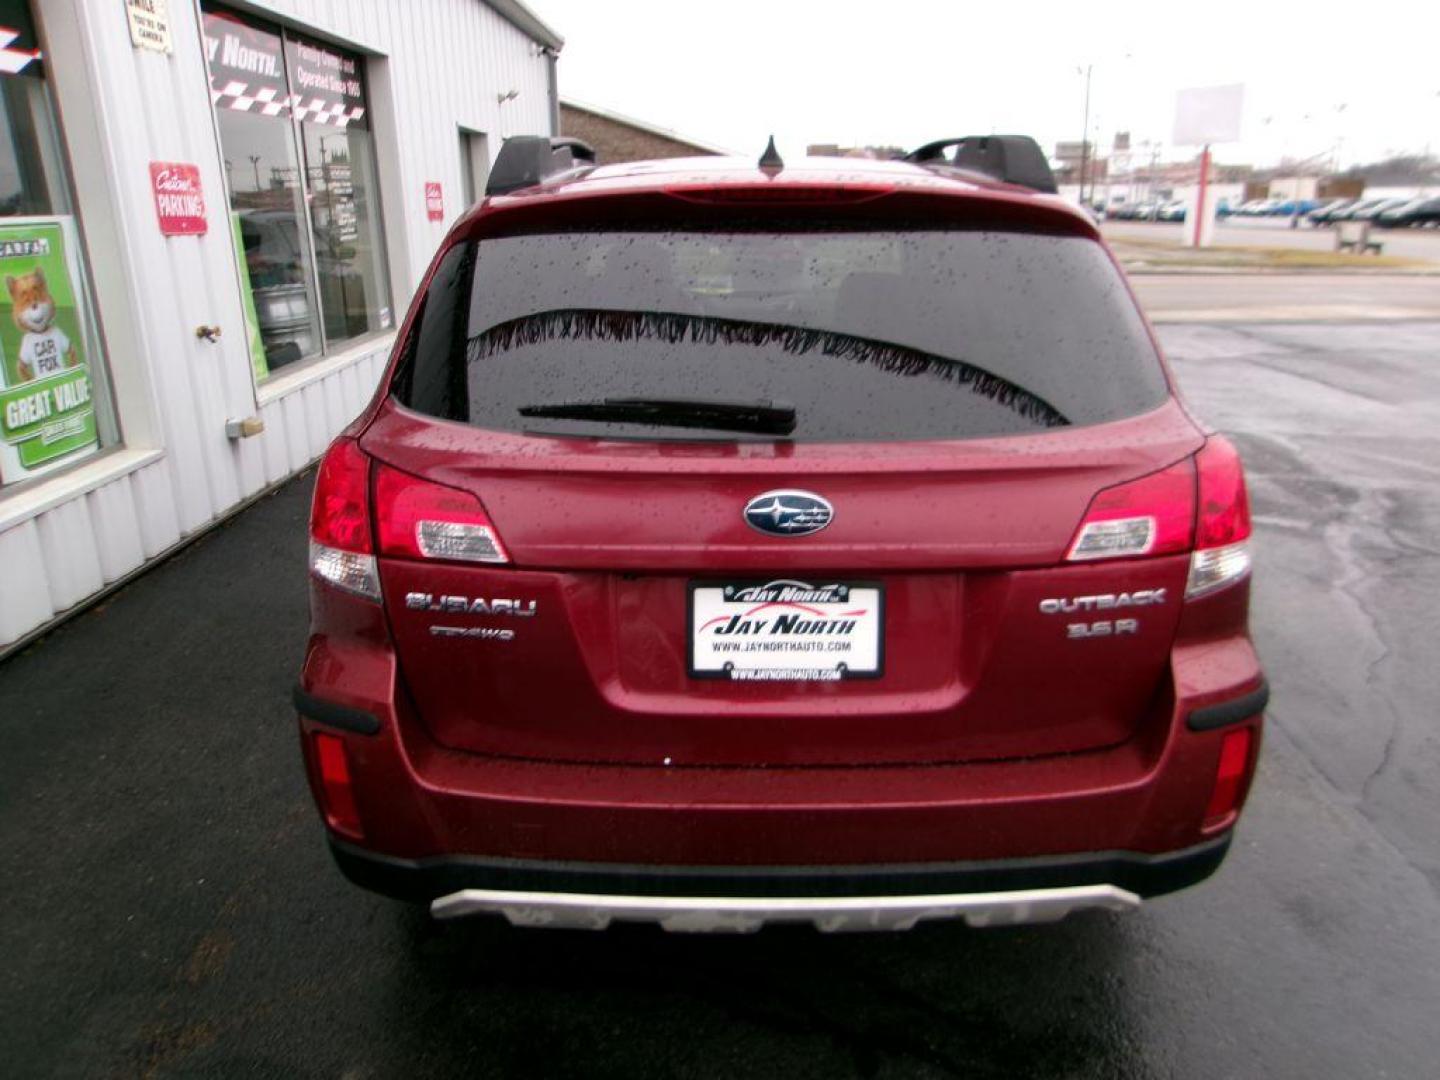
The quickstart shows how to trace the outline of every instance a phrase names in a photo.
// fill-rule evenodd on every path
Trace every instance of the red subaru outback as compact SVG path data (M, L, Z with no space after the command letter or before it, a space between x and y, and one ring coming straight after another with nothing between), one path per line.
M1047 164L1029 139L987 136L931 145L902 162L701 159L595 167L582 144L530 137L507 142L485 200L452 228L414 302L375 401L328 449L318 472L311 527L312 627L296 699L310 781L341 870L361 886L429 903L437 917L496 911L521 924L603 926L613 919L654 921L672 929L747 929L775 920L809 920L824 929L905 927L922 918L960 916L977 925L1051 919L1085 906L1119 909L1206 878L1222 860L1253 772L1267 690L1247 629L1250 517L1237 452L1189 415L1119 268L1089 219L1056 197Z

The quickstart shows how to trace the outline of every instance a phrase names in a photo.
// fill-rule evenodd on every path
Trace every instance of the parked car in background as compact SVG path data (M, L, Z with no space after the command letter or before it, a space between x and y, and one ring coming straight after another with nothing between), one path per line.
M574 140L508 139L490 175L489 194L451 227L412 305L375 398L331 445L318 469L310 528L311 632L295 697L310 784L339 867L359 885L426 904L437 917L499 912L518 924L600 928L618 918L683 930L748 930L772 920L812 922L827 930L905 928L922 918L959 916L984 925L1052 919L1077 908L1123 909L1206 878L1223 860L1254 772L1268 690L1248 629L1251 515L1238 451L1190 414L1111 253L1088 216L1060 198L1034 141L1013 139L986 175L934 156L891 161L697 159L595 167L571 162Z
M1329 215L1326 220L1330 224L1355 219L1356 215L1364 212L1375 206L1388 201L1384 198L1363 198L1355 200L1350 206L1341 209Z
M1118 220L1147 220L1153 211L1154 204L1150 202L1134 202L1121 205L1117 213Z
M1355 212L1350 216L1350 220L1361 221L1375 221L1380 214L1388 210L1400 208L1411 200L1403 198L1380 199L1371 206Z
M1387 228L1415 226L1440 223L1440 196L1421 196L1407 202L1401 206L1383 210L1375 219L1377 224Z
M1299 200L1285 200L1269 211L1270 216L1293 217L1304 214L1318 207L1319 203L1312 199L1303 199Z
M1351 198L1342 198L1329 201L1313 209L1303 216L1312 224L1317 225L1326 223L1333 214L1338 213L1353 206L1358 200Z
M1187 210L1186 200L1176 199L1161 205L1156 212L1156 220L1171 222L1185 222Z

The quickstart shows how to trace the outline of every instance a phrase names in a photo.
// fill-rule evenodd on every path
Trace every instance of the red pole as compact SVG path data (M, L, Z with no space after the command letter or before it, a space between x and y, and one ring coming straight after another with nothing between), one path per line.
M1205 219L1208 182L1208 174L1210 170L1210 148L1207 143L1203 148L1201 158L1199 183L1193 235L1193 244L1197 247L1201 247L1203 223Z

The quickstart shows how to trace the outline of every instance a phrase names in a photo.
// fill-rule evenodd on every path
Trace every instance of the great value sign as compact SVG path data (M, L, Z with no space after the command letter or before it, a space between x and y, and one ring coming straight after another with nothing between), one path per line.
M0 360L0 479L11 482L96 452L98 440L85 335L61 224L52 222L0 226Z
M203 235L207 230L206 211L198 167L191 164L167 162L150 162L150 169L155 205L161 232L165 235Z

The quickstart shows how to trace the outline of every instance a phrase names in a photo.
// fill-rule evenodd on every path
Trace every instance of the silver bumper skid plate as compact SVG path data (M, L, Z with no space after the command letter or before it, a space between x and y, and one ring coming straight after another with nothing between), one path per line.
M906 930L923 920L963 918L970 926L981 927L1053 922L1078 909L1131 910L1141 903L1138 895L1109 884L998 892L908 896L813 897L693 897L589 894L478 889L466 889L432 900L431 911L436 918L445 919L483 913L501 914L515 926L601 930L614 921L656 923L669 932L754 932L767 923L812 923L822 932Z

